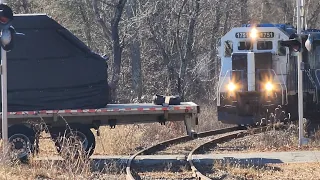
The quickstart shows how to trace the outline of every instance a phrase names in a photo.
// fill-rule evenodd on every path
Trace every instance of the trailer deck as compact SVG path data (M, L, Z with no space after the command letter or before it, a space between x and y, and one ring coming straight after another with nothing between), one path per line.
M192 102L182 102L181 105L170 105L166 107L159 105L155 105L151 103L131 104L108 104L105 108L93 109L78 109L56 110L48 110L32 111L28 111L8 112L8 118L26 118L24 117L32 118L38 118L40 114L43 117L51 117L56 114L67 116L71 116L78 115L82 116L103 115L107 115L130 114L139 114L143 113L152 114L160 114L164 111L168 111L170 113L197 113L199 110L199 106Z
M195 127L198 123L198 114L200 110L199 106L192 102L182 102L181 105L169 105L167 106L155 105L151 103L131 104L108 104L105 108L95 109L80 109L58 110L23 111L15 112L8 112L8 125L19 124L28 122L39 123L44 123L52 127L59 127L63 126L67 123L71 124L75 123L87 125L93 128L108 125L113 128L117 125L141 123L152 123L157 122L164 124L169 121L184 121L187 129L187 134L191 135L195 133Z

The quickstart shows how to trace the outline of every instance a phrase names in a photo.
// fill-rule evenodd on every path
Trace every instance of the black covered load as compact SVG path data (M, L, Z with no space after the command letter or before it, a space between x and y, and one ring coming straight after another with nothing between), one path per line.
M52 110L67 109L84 109L105 107L108 101L107 65L105 59L91 51L87 46L61 25L46 15L15 15L13 25L17 32L25 33L25 36L15 38L15 46L13 50L7 53L8 60L7 64L8 72L8 111Z

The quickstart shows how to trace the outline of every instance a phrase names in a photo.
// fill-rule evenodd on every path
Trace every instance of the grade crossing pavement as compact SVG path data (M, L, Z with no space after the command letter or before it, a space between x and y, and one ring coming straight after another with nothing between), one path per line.
M203 164L211 164L215 161L220 160L220 161L232 163L257 164L261 165L273 163L301 163L316 162L320 162L320 151L290 151L286 152L253 152L245 153L241 152L227 153L209 154L199 155L193 155L193 161ZM181 163L187 161L187 156L183 155L140 155L135 158L134 163L146 165L159 165L165 163ZM94 155L90 157L95 163L100 164L105 164L111 162L122 164L126 164L127 161L130 156L110 156L98 155ZM51 160L56 161L63 160L62 158L57 156L58 157L37 157L33 160Z

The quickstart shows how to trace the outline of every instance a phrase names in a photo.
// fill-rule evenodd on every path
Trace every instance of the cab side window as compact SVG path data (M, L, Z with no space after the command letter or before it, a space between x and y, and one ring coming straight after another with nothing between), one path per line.
M231 55L233 52L233 45L232 41L228 41L230 40L224 42L224 48L225 48L224 52L224 56L227 57L231 57Z
M281 45L279 40L278 42L278 55L281 56L286 56L286 47Z

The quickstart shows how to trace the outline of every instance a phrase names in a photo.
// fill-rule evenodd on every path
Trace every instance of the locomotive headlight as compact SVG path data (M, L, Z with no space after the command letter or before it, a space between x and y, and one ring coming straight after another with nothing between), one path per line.
M250 37L253 39L256 39L258 36L258 32L256 28L253 28L250 33Z
M234 83L230 82L227 87L229 91L234 91L236 89L236 85Z
M265 89L268 91L272 91L274 88L273 84L271 82L267 82L265 85Z

